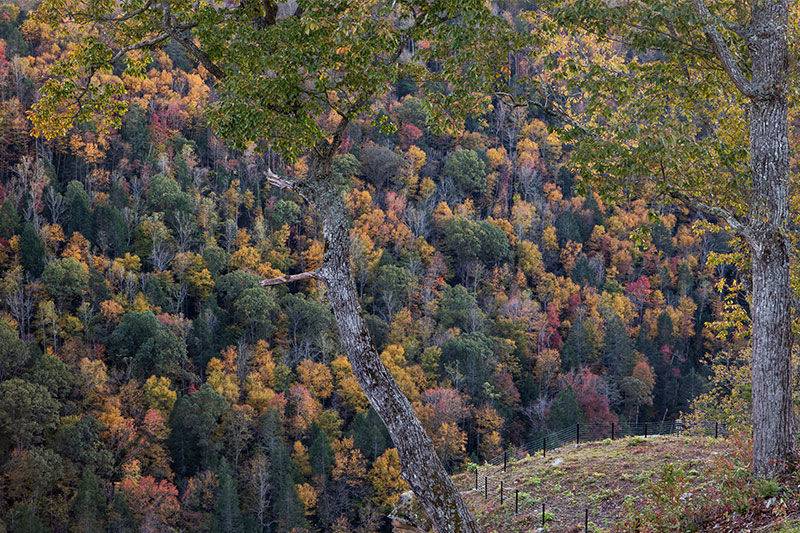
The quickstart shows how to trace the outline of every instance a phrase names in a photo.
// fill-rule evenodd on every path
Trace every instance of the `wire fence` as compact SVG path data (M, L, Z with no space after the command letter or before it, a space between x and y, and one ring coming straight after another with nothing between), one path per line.
M579 424L548 433L539 438L532 439L519 446L511 446L503 452L475 468L471 475L466 477L459 488L461 492L480 492L487 502L495 503L507 509L513 508L514 514L534 509L541 510L541 526L545 529L555 516L547 509L547 502L543 499L535 499L523 490L525 487L503 475L514 469L516 461L529 456L535 456L544 459L566 446L636 436L647 438L663 435L674 435L687 434L712 436L716 438L727 435L727 429L721 424L712 420L689 424L685 421L679 419L656 422L645 422L633 425L583 426ZM583 508L582 518L584 531L589 532L591 508Z

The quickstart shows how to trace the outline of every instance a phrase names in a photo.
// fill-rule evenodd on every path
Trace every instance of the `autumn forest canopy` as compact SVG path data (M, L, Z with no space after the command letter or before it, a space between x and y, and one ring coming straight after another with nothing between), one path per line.
M785 184L786 209L751 192L782 178L759 178L751 128L756 111L787 94L757 92L758 53L732 25L715 26L693 2L524 1L364 1L230 2L48 0L0 4L0 531L379 531L402 493L412 488L435 525L469 515L450 495L449 475L576 423L598 438L611 428L678 419L717 422L750 435L751 425L791 436L792 405L788 402L788 426L759 423L764 382L791 401L789 307L795 262L769 260L772 238L792 244L794 192ZM763 474L782 456L756 429L754 469ZM760 19L734 2L713 1L713 16L743 23ZM784 354L786 373L758 381L761 353ZM430 482L409 475L430 464ZM795 137L790 106L786 139ZM761 287L787 287L765 297ZM750 83L734 75L750 67ZM452 531L474 531L467 520Z

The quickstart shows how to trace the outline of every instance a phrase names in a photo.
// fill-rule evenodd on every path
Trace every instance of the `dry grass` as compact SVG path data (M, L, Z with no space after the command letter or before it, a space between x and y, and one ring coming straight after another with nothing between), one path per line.
M665 463L673 463L688 471L696 471L701 484L715 456L730 452L728 441L701 437L656 436L648 438L630 437L613 441L609 440L568 446L548 452L546 459L538 455L510 461L506 473L495 467L479 467L479 491L474 490L474 473L470 472L454 477L459 487L473 487L463 494L485 531L506 533L534 531L541 526L541 500L545 501L548 521L546 532L583 531L584 509L589 509L589 531L604 531L625 515L625 501L634 506L642 487ZM520 509L517 515L514 511L514 489L520 490ZM489 499L484 498L484 475L489 471ZM503 480L505 501L500 505L499 484Z

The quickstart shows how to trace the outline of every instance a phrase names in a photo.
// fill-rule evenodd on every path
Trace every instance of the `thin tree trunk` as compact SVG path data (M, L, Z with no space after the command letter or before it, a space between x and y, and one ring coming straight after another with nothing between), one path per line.
M350 225L342 195L342 185L334 183L330 170L330 163L323 164L317 170L310 198L321 222L326 243L326 250L323 266L316 275L327 288L327 297L337 323L340 341L346 352L356 377L370 404L385 424L400 457L403 477L409 484L437 531L442 532L478 533L477 525L435 451L433 444L414 412L411 404L401 391L381 360L371 341L357 296L350 263Z
M787 101L788 51L787 37L788 7L786 0L762 0L754 3L751 11L750 44L753 92L749 111L751 162L753 185L749 222L752 257L752 388L753 402L754 472L760 476L774 476L785 472L790 464L794 450L790 354L792 345L790 316L789 243L786 235L789 219L789 154L787 124L788 105Z

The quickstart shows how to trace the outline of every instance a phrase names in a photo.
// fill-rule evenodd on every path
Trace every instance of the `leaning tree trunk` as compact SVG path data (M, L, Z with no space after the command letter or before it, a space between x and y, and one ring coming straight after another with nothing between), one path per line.
M751 198L749 227L752 258L752 388L754 448L753 452L754 472L760 476L774 476L784 473L789 466L793 455L793 422L790 354L792 345L790 317L789 242L786 236L789 219L789 154L787 124L787 81L789 64L787 39L788 7L786 0L762 0L753 3L751 14L750 41L753 92L749 109L751 164L753 191Z
M437 531L442 532L478 532L478 527L436 453L432 442L414 412L411 404L400 390L372 344L366 324L362 317L350 265L350 249L349 218L342 196L342 187L333 181L328 165L323 164L311 188L310 199L321 223L326 243L326 250L323 265L316 275L327 288L326 294L337 323L340 341L345 350L356 377L369 402L386 426L400 457L403 477L409 484Z

